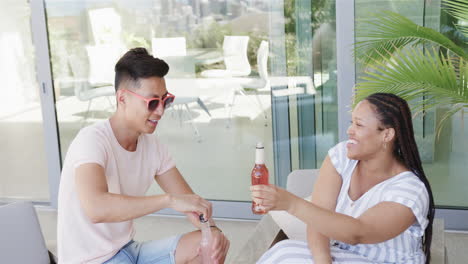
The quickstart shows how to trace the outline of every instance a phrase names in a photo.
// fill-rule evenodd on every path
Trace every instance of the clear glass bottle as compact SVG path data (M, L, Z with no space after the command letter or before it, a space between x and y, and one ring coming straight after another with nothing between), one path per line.
M254 167L251 173L251 177L252 185L259 185L257 184L267 185L269 184L268 179L269 181L269 173L267 168L265 165L265 156L263 143L259 142L256 146L255 163ZM255 214L265 214L266 212L265 208L261 205L259 205L252 201L252 212Z
M213 263L211 258L212 252L212 237L210 224L208 220L204 218L203 213L201 216L200 214L201 230L201 241L200 243L201 247L201 251L202 263L205 264L211 264Z

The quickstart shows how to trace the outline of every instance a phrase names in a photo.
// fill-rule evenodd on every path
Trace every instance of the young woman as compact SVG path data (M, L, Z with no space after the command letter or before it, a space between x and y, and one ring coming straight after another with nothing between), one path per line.
M322 165L312 196L312 202L307 201L273 185L257 185L251 187L253 200L270 210L285 210L305 222L307 226L307 242L287 240L278 243L263 255L258 263L422 263L429 263L434 205L431 188L423 170L414 137L410 110L406 101L393 94L377 93L368 97L357 105L353 111L351 124L347 132L350 139L338 144L330 150Z

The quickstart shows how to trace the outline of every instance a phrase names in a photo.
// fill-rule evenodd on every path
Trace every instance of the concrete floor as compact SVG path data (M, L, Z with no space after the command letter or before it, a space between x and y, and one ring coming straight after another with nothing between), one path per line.
M449 264L468 263L468 232L464 232L446 231L445 236L447 253L448 255Z

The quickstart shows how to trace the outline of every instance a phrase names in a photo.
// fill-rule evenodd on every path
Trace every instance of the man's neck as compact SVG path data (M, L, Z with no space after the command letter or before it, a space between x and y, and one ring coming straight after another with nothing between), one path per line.
M140 135L140 133L128 127L123 118L116 112L109 120L112 130L118 142L122 147L128 151L135 151L137 147L138 138Z

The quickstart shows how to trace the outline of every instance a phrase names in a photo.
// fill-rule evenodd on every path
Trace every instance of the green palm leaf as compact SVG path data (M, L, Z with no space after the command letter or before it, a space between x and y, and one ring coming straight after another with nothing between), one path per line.
M410 102L414 113L419 113L441 105L450 105L457 106L447 113L438 125L438 135L443 124L450 117L459 111L468 108L468 66L466 62L463 58L448 58L439 52L437 48L428 49L424 53L421 48L413 47L409 47L404 50L398 49L382 53L379 51L375 51L380 57L372 60L369 65L361 82L356 85L356 103L360 101L367 96L376 92L384 92L393 93L398 95Z
M454 17L461 21L466 21L464 22L468 23L468 0L456 0L458 1L450 0L444 0L443 2L446 6L446 11ZM457 26L458 30L468 38L468 26L465 24L458 23Z
M443 47L461 57L467 59L468 57L464 50L442 34L432 29L423 27L418 25L409 19L399 14L389 11L375 14L371 21L367 21L360 26L357 32L358 37L366 38L365 40L356 42L355 47L355 57L360 60L366 65L375 61L390 57L393 52L406 46L414 46L420 44L430 44L439 47Z

